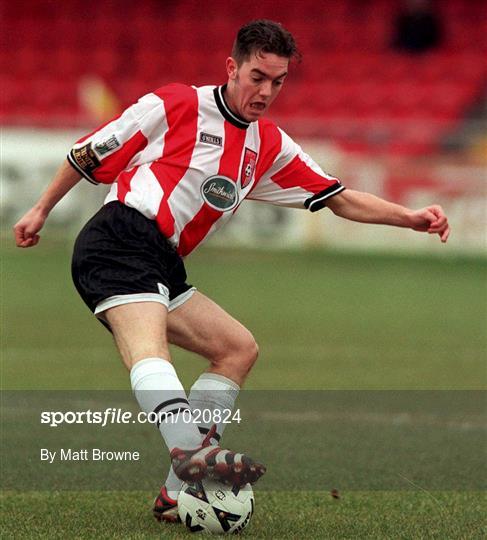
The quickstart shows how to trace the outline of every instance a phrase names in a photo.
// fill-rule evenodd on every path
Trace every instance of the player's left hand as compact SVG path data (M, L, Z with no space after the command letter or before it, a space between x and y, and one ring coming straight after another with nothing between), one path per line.
M448 220L441 206L437 205L433 205L418 210L411 213L410 217L411 219L411 228L417 231L423 232L427 232L430 234L439 234L442 243L447 242L450 232L450 227L448 223Z

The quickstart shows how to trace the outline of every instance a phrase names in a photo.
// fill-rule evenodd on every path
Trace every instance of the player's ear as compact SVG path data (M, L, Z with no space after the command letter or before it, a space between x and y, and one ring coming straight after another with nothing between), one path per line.
M226 68L228 77L230 80L234 80L236 78L238 66L236 61L233 57L228 57L226 61Z

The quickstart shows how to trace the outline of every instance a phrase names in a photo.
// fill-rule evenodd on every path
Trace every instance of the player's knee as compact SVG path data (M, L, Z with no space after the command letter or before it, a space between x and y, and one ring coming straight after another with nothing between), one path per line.
M249 332L245 340L241 345L241 363L242 367L246 368L247 373L251 369L257 360L259 352L258 344L256 342L252 334Z
M250 370L257 360L259 352L258 346L252 334L248 331L241 331L226 342L215 359L215 364L220 365L224 365L228 368L230 366L234 367L238 372L246 373Z

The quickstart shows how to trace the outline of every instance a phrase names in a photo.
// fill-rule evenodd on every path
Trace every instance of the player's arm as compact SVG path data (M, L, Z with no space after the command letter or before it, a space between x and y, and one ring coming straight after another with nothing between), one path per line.
M13 229L17 247L31 247L36 245L39 241L40 237L38 233L42 228L50 212L54 207L81 179L81 175L65 160L55 175L52 181L36 203L16 224Z
M414 230L431 234L438 234L442 242L446 242L450 233L450 229L446 215L440 206L434 205L417 210L413 210L385 200L368 193L347 189L330 198L327 202L327 206L336 215L350 220L364 223L381 224L410 228Z
M120 115L87 136L77 141L68 154L68 158L59 169L51 183L34 207L25 214L13 228L17 247L33 247L39 242L39 232L51 210L83 177L95 184L102 183L109 184L115 181L117 177L147 145L148 139L160 136L160 128L163 118L162 98L151 93L144 96ZM177 93L177 87L172 92Z

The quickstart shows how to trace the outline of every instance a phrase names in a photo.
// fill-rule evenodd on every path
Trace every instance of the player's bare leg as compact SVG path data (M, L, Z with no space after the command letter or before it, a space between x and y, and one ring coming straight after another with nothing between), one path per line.
M201 436L196 426L191 421L191 411L185 391L173 367L170 362L166 335L167 307L161 303L148 301L120 305L107 310L104 315L112 330L114 338L125 365L130 371L131 384L136 398L142 410L147 414L153 414L158 416L157 426L170 452L177 448L181 448L193 451L201 447ZM200 477L206 473L206 464L203 459L200 463L193 462L195 477Z
M218 413L226 413L233 410L240 388L258 357L258 347L250 331L209 298L197 291L187 302L168 314L168 336L170 343L195 353L210 361L207 371L198 378L191 389L189 399L191 408L213 413L214 418L210 421L204 419L198 424L203 435L207 434L213 423L217 424L217 431L215 435L215 442L219 442L226 424L218 419ZM262 472L255 471L256 478L250 472L249 481L254 481Z
M170 362L170 357L166 334L167 318L167 308L162 304L154 302L140 302L121 305L107 310L104 314L106 319L110 325L116 344L125 365L129 371L139 361L150 357L162 358Z
M240 388L258 356L258 347L252 335L242 324L232 317L214 302L197 291L190 299L168 315L168 338L170 343L195 353L207 359L210 363L208 370L200 376L191 389L189 399L192 408L211 413L233 410ZM171 469L158 500L158 519L172 521L177 497L181 484ZM253 482L262 475L265 470L262 466L252 467L245 463L240 463L240 456L236 456L237 463L232 464L235 470L235 479L240 482L247 481ZM207 436L214 422L218 429L213 438L214 445L219 441L225 427L225 423L211 420L210 422L201 420L198 425L203 436Z
M187 420L191 413L188 400L174 369L170 363L166 333L167 309L163 304L152 302L141 302L118 306L106 311L105 316L111 328L118 348L125 364L130 371L132 387L141 408L148 414L152 412L172 414L171 422L159 421L158 426L171 455L172 469L180 480L193 481L208 475L226 482L243 483L244 478L239 476L239 467L251 471L255 469L259 472L244 479L253 482L266 470L244 455L223 450L218 446L210 446L210 441L214 434L215 428L209 432L203 442L196 424ZM161 491L155 502L154 515L159 519L177 519L173 508L166 512L168 504L163 496L168 494ZM235 458L231 460L233 467L227 463L230 457ZM180 415L176 413L188 411Z
M199 292L195 292L189 300L173 311L169 312L167 327L168 339L170 343L197 354L211 362L207 372L221 375L241 386L258 357L258 347L252 334L239 322L213 301Z

